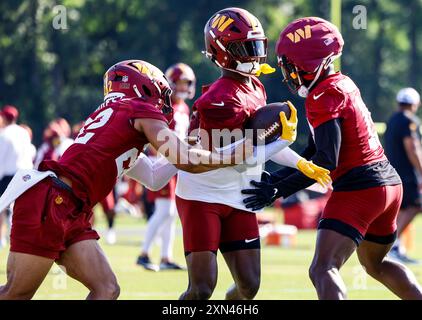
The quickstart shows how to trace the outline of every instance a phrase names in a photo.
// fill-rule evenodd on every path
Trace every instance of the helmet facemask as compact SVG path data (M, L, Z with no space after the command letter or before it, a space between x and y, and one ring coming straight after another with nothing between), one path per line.
M171 99L172 90L169 88L165 88L162 93L161 97L159 100L160 105L162 106L161 109L161 110L165 115L170 114L174 111L173 110Z
M300 97L306 98L310 91L312 87L316 84L319 79L321 75L339 55L335 56L332 54L323 59L321 63L314 72L306 72L300 69L294 64L284 55L280 58L278 56L278 62L282 72L284 78L283 80L286 84L291 92L295 94L297 93Z
M151 79L152 82L155 86L159 93L159 97L158 98L154 98L151 93L151 91L145 86L141 86L143 87L144 95L140 94L135 85L134 89L137 93L139 97L140 98L147 102L157 105L159 110L164 114L167 115L167 114L171 114L173 110L172 105L171 98L172 90L168 87L166 87L162 89L157 84L155 79Z
M303 83L303 82L300 76L298 68L292 63L289 61L285 55L281 56L283 57L278 57L278 61L279 67L280 67L284 78L283 81L287 86L292 93L295 94L297 93L299 88Z
M232 70L246 76L257 75L261 69L261 65L266 62L267 54L267 39L265 38L263 39L257 39L242 41L236 41L230 42L227 46L227 51L232 57L236 64Z

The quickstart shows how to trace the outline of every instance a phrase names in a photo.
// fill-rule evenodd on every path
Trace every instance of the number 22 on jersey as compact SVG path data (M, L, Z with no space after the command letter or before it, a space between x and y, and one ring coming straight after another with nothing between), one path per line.
M81 129L74 143L87 144L89 140L93 138L95 134L95 130L100 128L106 125L109 121L114 111L112 108L107 108L97 114L94 118L88 118L85 123L85 124ZM117 176L119 177L123 174L135 163L139 154L139 150L137 148L133 148L120 155L115 159L117 170Z

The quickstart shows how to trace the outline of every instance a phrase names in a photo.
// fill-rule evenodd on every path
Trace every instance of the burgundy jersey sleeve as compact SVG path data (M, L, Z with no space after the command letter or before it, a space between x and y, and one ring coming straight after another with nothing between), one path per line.
M131 109L131 118L133 119L142 118L146 118L159 120L163 121L167 123L169 121L168 120L162 112L155 106L151 104L143 102L142 100L138 99L132 99L134 100L129 100L126 102L130 105Z
M313 128L316 128L323 123L333 119L340 118L343 105L345 101L344 94L335 87L329 87L323 91L313 92L307 97L306 103L306 112L309 122Z

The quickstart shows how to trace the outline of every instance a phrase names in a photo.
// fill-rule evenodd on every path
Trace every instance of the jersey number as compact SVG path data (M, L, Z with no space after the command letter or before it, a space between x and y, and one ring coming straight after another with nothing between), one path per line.
M86 144L95 134L95 133L91 131L94 130L104 126L110 119L113 112L113 108L108 108L104 110L97 114L95 118L88 118L85 123L85 124L81 129L74 143Z
M80 131L74 143L85 144L95 135L95 131L94 133L93 130L100 128L107 124L110 119L112 115L114 110L111 108L107 108L96 115L95 118L88 118L84 126ZM116 164L118 177L125 173L136 161L140 151L136 148L132 148L122 154L116 158Z
M356 97L357 107L361 114L365 124L367 130L369 135L368 143L371 150L375 150L379 148L381 145L380 141L373 122L371 117L371 113L370 113L362 99L360 97Z

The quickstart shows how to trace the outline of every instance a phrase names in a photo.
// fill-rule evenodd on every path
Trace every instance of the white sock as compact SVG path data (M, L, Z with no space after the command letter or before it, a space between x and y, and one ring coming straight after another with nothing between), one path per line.
M151 247L153 242L158 234L159 229L165 222L170 215L171 203L172 203L171 199L163 198L157 198L155 201L155 209L153 214L149 220L147 226L146 234L142 248L142 252L149 253Z
M176 205L174 200L172 199L169 212L170 213L166 220L163 224L160 229L160 233L162 241L161 254L161 259L168 259L170 262L172 259L172 255L174 238L175 234L175 228L177 212Z

